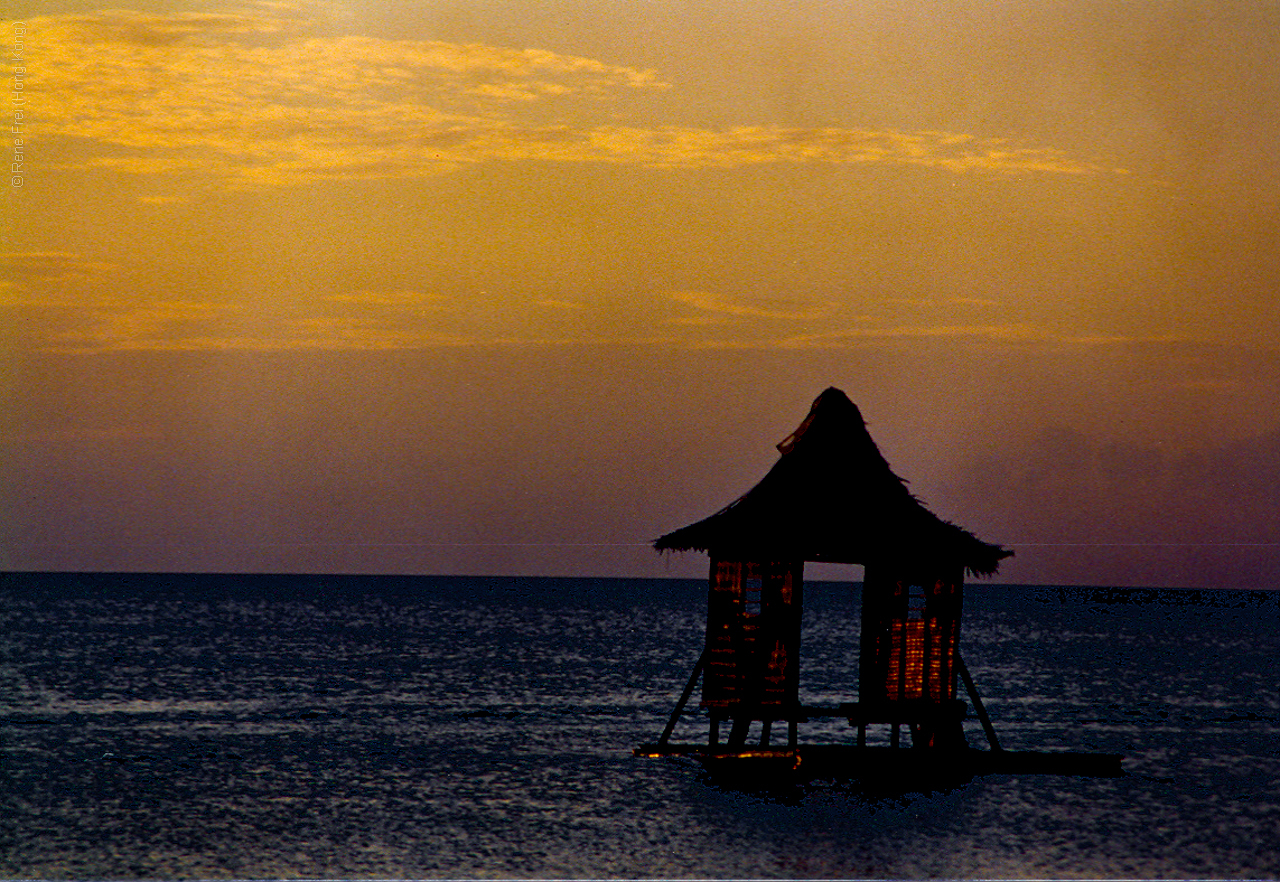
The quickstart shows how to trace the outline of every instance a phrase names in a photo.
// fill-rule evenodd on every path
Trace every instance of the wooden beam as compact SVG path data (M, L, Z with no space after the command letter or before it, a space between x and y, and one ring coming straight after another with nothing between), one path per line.
M737 772L752 785L759 784L758 773L774 762L781 769L796 774L798 780L818 778L859 778L899 783L933 785L951 776L966 780L976 775L999 774L1032 774L1099 777L1118 777L1124 775L1121 755L1067 752L984 751L967 748L955 749L901 750L883 747L858 748L847 744L824 744L802 745L795 749L747 747L736 749L695 744L646 744L633 749L633 756L650 758L683 756L716 763L726 772Z
M973 704L989 743L993 751L1002 751L993 726L979 695L974 682L957 648L955 655L956 668L962 679Z
M681 696L666 725L658 741L658 745L665 745L669 740L684 708L692 694L704 667L708 651L704 649L699 658Z

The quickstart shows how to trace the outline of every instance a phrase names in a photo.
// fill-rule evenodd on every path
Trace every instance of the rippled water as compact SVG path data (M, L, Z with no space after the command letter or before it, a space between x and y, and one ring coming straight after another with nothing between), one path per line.
M845 785L767 796L720 789L680 762L635 759L630 749L657 736L701 646L703 586L681 581L311 577L4 577L0 584L0 877L822 877L1280 877L1280 614L1275 593L1093 591L971 586L967 592L962 648L1006 748L1122 752L1126 774L1116 779L988 776L944 792L871 795ZM857 586L812 582L807 586L801 691L823 703L855 699ZM833 722L802 728L802 737L850 739L849 729ZM970 722L969 743L983 747L982 730ZM697 738L699 719L690 719L682 732Z

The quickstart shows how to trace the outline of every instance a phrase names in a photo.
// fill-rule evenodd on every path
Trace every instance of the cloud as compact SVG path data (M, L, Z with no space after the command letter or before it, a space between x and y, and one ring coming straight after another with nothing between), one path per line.
M667 297L673 301L718 316L744 317L794 321L807 321L822 318L830 314L837 307L834 302L806 303L792 299L777 298L766 301L752 301L742 298L733 299L716 293L689 290L668 292ZM691 322L677 317L675 323L695 324L703 323L704 317L695 316Z
M405 327L361 316L344 314L298 319L285 326L282 332L269 339L239 341L228 348L342 350L394 350L446 346L471 346L481 341L469 335L445 331L429 327Z
M1004 324L943 325L887 325L846 328L807 334L795 335L778 340L776 345L780 348L835 348L883 341L939 338L966 338L1010 344L1046 344L1060 341L1060 337L1049 329L1030 323L1010 323Z
M309 32L309 23L251 9L212 15L148 15L117 11L34 19L30 28L41 33L47 54L30 88L42 107L42 133L63 138L76 148L62 164L80 168L106 167L128 172L197 171L244 185L264 185L334 178L421 176L447 170L453 163L487 158L486 144L505 152L506 110L511 104L578 96L598 99L621 90L662 88L652 72L543 51L429 41L399 41L360 36L322 37ZM536 144L541 135L516 140Z
M114 263L88 257L78 252L53 250L38 251L17 251L0 254L0 264L10 281L41 284L67 282L90 282L102 279L119 269Z
M448 304L441 296L414 290L359 291L320 297L315 305L294 308L322 314L283 316L248 305L205 298L165 296L140 297L133 289L117 290L119 267L72 251L26 251L0 255L0 265L8 277L0 288L0 308L6 311L4 322L37 351L70 354L87 354L114 351L186 351L320 349L397 349L445 345L467 345L477 341L473 336L441 329L431 316Z
M448 299L438 294L424 292L412 289L398 289L396 290L365 290L327 295L322 298L323 301L338 304L376 308L410 309L440 308Z
M84 303L74 310L70 327L48 334L48 351L75 352L92 352L125 349L196 349L205 347L193 342L205 339L205 331L209 326L224 323L228 314L240 311L236 306L205 301L183 300L150 300L140 304L122 302L110 298L95 302Z
M999 306L1000 302L996 300L984 298L960 297L944 298L943 305L954 306L987 307L992 307Z
M1049 148L953 133L744 125L722 129L621 124L628 95L658 95L672 88L655 71L542 50L423 40L393 40L361 35L330 35L295 7L263 4L216 12L163 15L113 11L32 19L31 31L42 35L43 61L28 85L41 110L41 134L49 145L46 161L68 169L105 169L134 174L184 173L245 188L364 178L412 178L446 173L466 163L527 160L695 168L731 168L772 163L867 163L913 165L963 172L1094 174L1107 169Z
M931 321L927 315L860 314L833 300L733 295L694 289L660 292L621 318L616 305L548 296L512 300L505 297L455 298L411 287L364 288L266 305L229 300L219 294L144 293L121 281L117 265L73 250L34 250L0 255L5 277L0 297L10 335L34 351L88 354L115 351L346 350L394 350L480 346L643 345L746 350L831 350L912 345L923 340L945 340L1082 352L1138 349L1158 354L1179 351L1192 341L1173 335L1084 335L1051 325L1012 321ZM1218 389L1218 378L1187 377L1187 383L1204 381L1206 389ZM994 305L988 301L952 298L983 311ZM572 331L554 327L560 316L572 317ZM906 305L953 305L947 301L905 301Z
M979 140L951 133L835 128L814 129L772 126L746 126L719 130L667 127L653 129L603 127L590 133L592 143L603 152L651 166L708 167L730 168L769 163L889 164L931 167L956 172L978 171L1092 174L1106 170L1101 165L1072 159L1064 152L1045 147L1013 146L1002 140Z
M1098 348L1107 347L1126 347L1130 346L1180 344L1193 342L1190 337L1179 335L1109 335L1096 334L1092 335L1075 335L1064 338L1065 342L1082 346Z
M1004 346L1061 346L1076 343L1054 328L1030 322L934 321L928 318L906 320L897 309L856 313L837 301L806 301L794 298L750 299L697 290L666 292L667 301L696 310L693 314L671 316L662 323L668 327L697 329L680 342L693 347L718 349L835 350L872 346L897 346L925 340L971 340ZM993 301L971 298L947 298L940 300L886 299L883 306L975 307L982 311L998 304Z
M119 292L106 282L119 273L112 264L67 251L36 251L8 254L1 260L14 278L0 293L0 306L31 349L46 352L88 354L113 351L350 350L399 350L462 346L656 345L721 349L839 349L931 339L970 339L1003 344L1085 347L1128 344L1159 345L1156 339L1070 337L1030 323L903 323L890 317L849 313L836 301L733 296L701 290L672 291L657 295L646 309L650 322L619 321L611 306L544 296L516 302L500 298L461 301L413 288L357 289L272 307L199 297L163 296L141 297L131 289ZM575 331L568 336L541 325L544 315L572 315Z
M257 329L252 333L236 333L224 327L214 327L210 333L183 333L173 325L210 316L176 312L169 305L161 304L154 308L127 310L107 315L95 326L72 333L59 334L41 350L48 353L86 355L127 351L141 352L310 351L379 351L486 345L494 342L464 334L422 329L403 330L350 316L314 317Z

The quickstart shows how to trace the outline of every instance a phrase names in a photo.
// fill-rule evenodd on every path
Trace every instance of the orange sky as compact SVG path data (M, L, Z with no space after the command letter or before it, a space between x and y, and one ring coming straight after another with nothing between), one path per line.
M761 476L820 389L836 384L859 404L891 464L936 512L1019 551L1003 573L1009 581L1274 587L1280 577L1280 254L1278 8L1249 2L673 3L674 2L141 4L9 3L5 123L24 137L23 184L4 186L3 568L689 575L704 571L701 558L658 559L644 543L729 502Z

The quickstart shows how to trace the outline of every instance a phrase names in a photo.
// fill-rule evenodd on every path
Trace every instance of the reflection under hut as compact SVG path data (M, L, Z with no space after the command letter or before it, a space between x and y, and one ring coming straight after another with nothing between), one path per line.
M658 743L636 749L638 756L696 755L705 761L767 756L799 766L801 756L834 758L836 746L804 747L798 739L798 725L816 717L845 717L856 730L856 743L838 748L840 763L857 765L882 749L866 747L868 725L890 725L890 748L898 748L905 729L912 747L930 750L929 756L951 756L967 747L962 726L968 707L957 695L957 680L963 682L994 754L1004 756L959 650L964 577L990 577L1013 551L984 541L931 513L892 471L868 432L858 408L839 389L829 388L818 396L802 424L778 446L781 458L754 488L715 514L658 538L657 551L702 551L710 556L706 633L703 651ZM859 701L832 707L803 706L798 697L804 562L858 564L865 567L858 671ZM709 714L709 730L705 745L675 744L669 740L700 678L702 685L701 707ZM787 724L786 749L770 747L775 724ZM748 747L749 729L760 722L759 746Z

